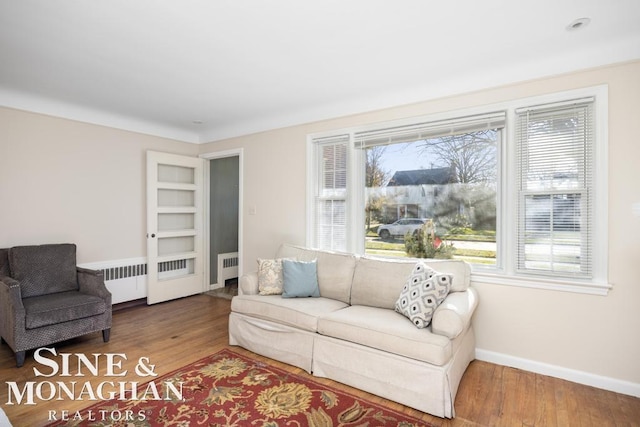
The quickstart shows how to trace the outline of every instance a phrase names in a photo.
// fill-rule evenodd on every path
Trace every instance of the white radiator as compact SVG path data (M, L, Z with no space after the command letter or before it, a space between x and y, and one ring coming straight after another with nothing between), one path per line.
M105 284L112 295L112 304L124 302L147 297L147 264L145 258L134 258L82 264L78 266L82 267L102 271Z
M147 263L145 258L136 258L90 263L80 264L79 267L102 271L105 284L108 289L112 294L112 304L145 298L147 297ZM158 271L159 277L169 277L182 274L186 264L186 260L179 260L177 261L166 262L158 264Z
M238 252L233 252L231 253L218 254L217 273L217 286L221 287L225 286L225 281L229 279L236 278L238 277Z

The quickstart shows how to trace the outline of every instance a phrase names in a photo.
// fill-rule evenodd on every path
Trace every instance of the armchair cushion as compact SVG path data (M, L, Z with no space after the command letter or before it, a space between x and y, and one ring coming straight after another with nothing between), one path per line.
M27 298L23 299L26 315L26 329L33 329L45 326L60 324L64 322L90 317L104 313L107 309L105 300L99 297L76 291L63 292Z
M27 298L37 296L69 291L74 291L78 289L76 266L76 244L50 244L37 246L19 246L9 249L9 262L12 277L20 282L22 297Z

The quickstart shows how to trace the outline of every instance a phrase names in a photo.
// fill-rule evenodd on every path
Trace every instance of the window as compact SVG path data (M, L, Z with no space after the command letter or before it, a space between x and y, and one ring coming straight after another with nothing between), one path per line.
M342 130L333 134L309 137L309 223L308 244L315 247L385 256L415 256L418 241L435 249L420 256L460 258L472 264L474 277L491 282L604 294L609 287L607 280L606 86L533 98L463 111Z
M347 146L349 139L348 135L340 136L314 140L314 155L318 165L314 193L314 205L312 210L314 213L312 239L317 247L328 249L345 251L347 247L346 231L347 227L346 215L347 207Z
M365 254L406 256L411 241L425 225L433 228L435 243L434 253L425 254L439 257L451 255L450 244L454 247L456 257L475 264L496 265L496 240L498 161L506 113L502 111L479 115L355 133L354 138L355 149L363 151L361 157L365 163L364 203L366 219L364 241ZM446 238L445 245L440 244Z
M518 225L517 266L519 271L592 278L592 242L591 229L593 221L592 195L594 166L593 161L594 136L593 113L594 100L590 98L557 105L549 105L517 110L516 138L518 171Z

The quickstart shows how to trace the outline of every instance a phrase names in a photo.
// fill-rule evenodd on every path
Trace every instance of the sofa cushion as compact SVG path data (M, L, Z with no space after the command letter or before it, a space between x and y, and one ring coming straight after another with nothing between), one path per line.
M9 260L12 277L20 283L21 294L23 298L69 291L78 289L76 265L76 246L72 244L49 244L37 246L17 246L9 249Z
M416 328L406 317L392 310L366 306L352 306L322 316L318 322L318 332L323 335L345 340L395 354L441 366L447 363L452 358L452 343L447 337L431 333L430 328L420 329Z
M317 268L318 282L321 296L347 303L350 301L350 294L353 277L358 257L352 254L319 250L308 249L288 244L282 244L276 255L277 258L294 258L301 261L308 261L317 260Z
M395 310L395 304L408 276L419 259L412 258L398 259L388 259L365 256L358 260L355 270L351 292L351 305L364 305ZM470 265L462 260L419 260L440 273L452 274L451 287L451 292L464 291L470 286Z
M258 259L258 286L260 295L278 295L283 293L283 280L282 259Z
M415 260L410 262L362 257L358 262L355 271L351 293L351 305L363 305L384 308L391 310L395 310L395 304L405 283L406 279L410 274L416 262Z
M313 332L317 332L318 317L347 307L347 304L336 300L321 297L317 298L283 298L278 295L263 296L259 295L241 295L236 296L232 299L231 308L232 312L240 313L263 319L268 320Z
M419 328L425 328L430 324L435 310L442 302L446 297L449 292L451 279L451 275L439 273L427 266L422 262L418 262L415 266L405 284L395 305L395 310L410 319L415 326Z
M282 298L308 297L320 297L317 273L317 263L315 260L311 261L296 261L285 259L282 262L283 276L283 289Z
M64 322L85 318L101 314L105 312L108 308L104 299L91 295L76 291L64 292L32 297L23 299L26 317L26 329L33 329L46 326L60 324Z

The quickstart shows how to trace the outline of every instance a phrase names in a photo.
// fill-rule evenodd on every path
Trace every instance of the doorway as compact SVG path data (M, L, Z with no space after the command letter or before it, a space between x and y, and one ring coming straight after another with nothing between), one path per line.
M226 292L225 287L230 288L237 285L237 279L242 274L241 249L242 226L240 217L242 201L242 149L210 153L200 156L207 161L206 186L207 200L205 204L207 211L206 215L205 250L208 260L205 277L210 290L221 290Z

